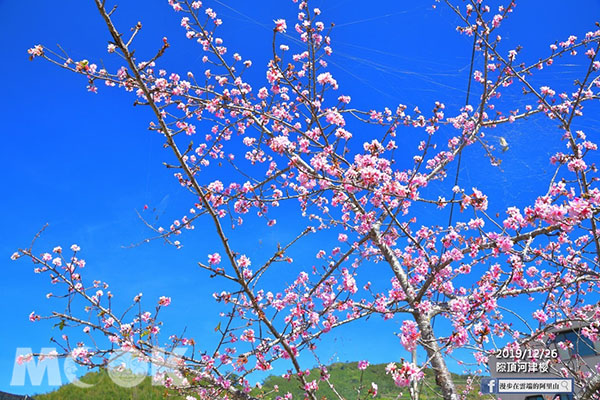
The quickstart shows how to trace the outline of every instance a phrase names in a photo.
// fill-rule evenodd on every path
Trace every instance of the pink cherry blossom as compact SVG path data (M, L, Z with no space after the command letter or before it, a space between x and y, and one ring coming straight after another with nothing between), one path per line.
M169 297L161 296L159 299L158 303L160 307L161 306L166 307L170 305L171 301L171 298Z
M216 265L220 263L221 261L221 256L218 254L220 253L213 253L208 256L208 260L209 264L214 265Z
M274 20L276 26L275 29L277 32L284 33L286 32L287 26L286 21L283 19L276 19L278 20Z

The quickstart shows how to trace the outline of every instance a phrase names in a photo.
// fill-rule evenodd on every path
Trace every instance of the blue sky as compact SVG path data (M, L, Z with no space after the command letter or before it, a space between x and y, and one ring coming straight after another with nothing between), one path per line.
M9 386L16 347L42 348L58 333L46 322L31 324L27 317L32 310L43 315L56 307L44 297L51 288L46 278L34 274L27 261L11 262L9 257L16 248L26 247L45 222L51 224L35 247L40 252L59 245L79 244L85 252L87 278L106 280L122 305L142 290L147 300L170 294L174 303L162 317L174 333L185 327L195 337L210 342L217 317L211 295L219 287L194 264L216 249L211 226L199 224L193 234L183 237L184 247L180 252L157 242L133 248L125 247L150 235L135 213L147 204L158 209L158 216L165 226L188 210L190 199L161 164L171 159L160 138L145 129L151 118L149 110L132 107L133 98L122 91L101 86L99 95L87 93L85 80L42 61L28 62L26 50L37 42L53 48L58 42L74 59L105 60L108 65L118 65L106 52L108 33L91 1L31 2L0 0L0 28L4 41L0 76L4 76L0 106L3 116L0 179L5 190L0 200L4 214L0 223L0 255L3 278L0 282L0 312L3 322L0 337L0 390L16 393L33 393L48 390L46 385L38 388ZM436 100L444 102L449 110L457 110L464 102L472 39L455 33L456 17L441 2L435 10L431 2L333 0L313 2L322 9L324 22L335 22L330 68L343 93L351 95L356 108L394 108L399 102L428 111ZM514 125L490 134L509 138L511 150L505 154L502 172L476 160L460 172L463 187L477 186L504 200L497 207L528 204L536 192L536 180L549 172L547 158L560 144L552 124L539 120L530 125ZM548 44L594 29L594 17L600 15L600 1L568 2L553 0L541 2L521 2L504 26L505 50L522 44L524 60L534 60L548 53ZM265 84L264 69L270 55L273 18L295 19L295 7L290 0L204 1L205 6L213 7L225 22L220 31L231 52L236 51L255 62L249 79L255 88ZM168 36L172 45L162 61L172 72L203 71L200 52L186 41L178 19L165 1L151 0L143 2L121 2L115 18L123 32L140 20L143 24L137 54L149 54L159 46L162 36ZM378 321L349 329L323 344L333 359L350 360L369 358L374 362L385 362L403 355L392 328L376 338L382 346L366 349L362 344L377 332ZM257 225L252 236L240 231L233 235L258 256L295 231L296 220L278 226L277 235ZM542 76L553 85L567 86L578 66L565 62ZM480 158L481 150L471 148L465 155L466 162ZM538 157L530 157L529 147L545 143ZM312 262L312 253L298 258ZM593 126L585 127L591 133L599 133Z

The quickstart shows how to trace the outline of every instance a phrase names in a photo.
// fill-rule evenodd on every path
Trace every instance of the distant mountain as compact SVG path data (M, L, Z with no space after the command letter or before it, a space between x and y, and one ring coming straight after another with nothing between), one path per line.
M0 392L0 400L35 400L35 399L26 395L17 395L4 392Z
M146 400L182 400L185 398L177 395L160 386L153 386L150 378L146 377L140 384L131 388L125 388L113 383L105 370L86 374L80 381L95 385L89 388L81 388L71 384L65 385L50 393L35 395L35 400ZM363 387L361 398L373 398L366 395L373 381L378 385L378 394L374 399L381 400L404 400L409 399L408 388L400 388L394 385L392 378L384 372L386 364L376 364L368 367L362 374L362 383ZM357 399L357 389L361 384L361 372L358 368L356 361L347 363L337 363L327 366L331 381L340 395L347 399ZM288 392L292 393L294 399L303 399L303 391L294 378L289 381L279 376L269 376L263 383L261 388L252 390L253 395L263 395L266 400L273 400L279 396L283 397ZM420 383L420 400L431 400L440 398L432 370L425 370L425 377ZM334 400L338 398L325 382L320 382L317 398L321 399ZM466 376L451 374L460 391L465 388ZM319 382L321 371L317 368L313 368L307 378L308 382L315 379ZM467 400L482 399L477 394L478 390L474 390L468 395ZM24 400L24 397L1 397L0 400ZM274 390L277 385L278 391Z

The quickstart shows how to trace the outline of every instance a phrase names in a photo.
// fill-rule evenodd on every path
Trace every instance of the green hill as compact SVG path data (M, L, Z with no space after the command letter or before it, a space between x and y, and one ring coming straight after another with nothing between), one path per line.
M180 400L185 399L160 386L153 386L150 377L145 377L140 384L130 388L121 387L113 382L106 370L96 372L90 372L81 378L81 382L94 385L89 388L82 388L72 384L65 385L52 392L35 395L36 400L136 400L158 400L165 399L170 394L169 399ZM375 382L378 386L378 393L376 400L409 399L408 388L399 388L395 386L391 377L385 374L385 364L371 365L363 372L357 369L357 361L348 363L335 363L328 367L331 381L340 395L347 399L356 399L362 373L362 383L364 387L361 398L373 398L367 395L368 390L371 386L371 382ZM288 392L292 393L294 399L303 399L303 393L294 377L289 381L279 376L269 376L263 383L262 388L253 390L255 396L267 394L264 399L271 400L279 396L283 396ZM420 385L420 400L440 399L432 371L427 369L425 376ZM317 393L319 399L333 400L337 398L325 382L320 382L320 387ZM464 387L466 377L452 374L455 382L461 391ZM320 370L316 368L311 370L308 381L315 379L319 382ZM467 399L480 399L476 392L470 394ZM278 392L274 392L274 385L278 385Z
M357 361L348 363L335 363L327 368L331 382L341 396L347 399L356 399L358 394L357 389L360 385L362 372L362 384L361 399L371 398L367 393L372 381L378 385L378 394L375 398L380 400L405 399L410 399L408 388L400 388L395 385L391 377L385 373L386 364L370 365L364 372L359 370ZM297 381L293 378L289 381L281 377L272 376L266 379L261 390L254 390L255 394L272 392L276 384L278 386L279 392L268 395L267 399L273 399L279 396L283 396L288 392L292 393L294 399L303 399L303 392L299 387ZM436 386L432 370L426 370L425 376L420 385L420 400L440 399L439 392ZM329 387L326 382L320 382L317 394L319 399L334 400L338 398ZM464 389L467 376L451 374L460 391ZM313 369L306 381L311 381L315 379L319 382L320 377L320 369ZM467 399L479 399L478 390L468 395Z
M71 383L63 386L54 391L44 394L33 395L36 400L108 400L161 400L166 398L167 390L161 386L153 386L150 377L145 377L141 383L131 388L125 388L114 383L105 369L97 372L90 372L80 379L80 381L94 386L87 388L81 388ZM168 398L179 400L185 398L178 396L172 396Z

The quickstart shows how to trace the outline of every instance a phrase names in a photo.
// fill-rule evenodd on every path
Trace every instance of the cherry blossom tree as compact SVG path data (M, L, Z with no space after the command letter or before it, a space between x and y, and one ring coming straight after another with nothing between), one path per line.
M525 347L567 326L584 326L580 333L593 342L600 341L599 273L600 237L598 214L600 207L595 145L577 125L584 117L583 106L598 101L600 29L549 44L548 51L532 63L520 62L521 47L507 48L500 34L504 20L516 9L513 1L501 6L473 0L436 4L451 9L459 20L458 33L472 37L473 57L469 93L463 108L452 109L437 101L427 113L401 104L378 110L357 110L327 67L334 43L319 11L306 0L293 0L298 10L298 21L274 20L272 56L266 71L267 86L255 87L243 77L253 63L228 49L217 33L222 22L216 11L199 1L168 0L174 11L181 15L182 34L203 52L204 71L167 71L160 58L171 46L166 37L153 56L134 52L134 41L143 29L140 22L127 34L113 23L114 10L102 0L94 0L109 32L108 52L122 59L123 65L114 72L39 44L28 50L31 58L40 58L86 78L93 93L102 85L131 92L136 105L149 107L155 117L148 128L162 136L173 157L165 163L191 199L189 211L166 229L147 223L156 238L179 248L194 227L212 225L220 245L197 262L211 278L223 280L223 290L213 297L228 309L214 333L220 338L215 348L201 348L191 337L171 336L168 347L159 337L159 312L170 304L170 297L162 297L153 305L136 295L129 310L114 309L107 283L83 279L84 253L77 245L40 253L31 247L19 249L12 258L26 257L62 291L52 295L69 303L65 311L46 316L30 314L30 320L55 319L63 327L82 329L95 339L75 344L65 335L60 343L66 355L89 367L105 365L111 354L128 351L175 370L175 374L158 374L155 379L192 399L292 398L289 394L253 392L248 374L270 370L275 362L289 364L288 378L296 380L308 399L317 400L316 389L329 385L341 400L319 358L319 339L345 325L369 318L400 322L399 344L409 352L419 350L427 357L388 365L389 378L416 397L426 367L433 370L441 398L457 399L476 387L457 388L446 361L455 352L468 350L480 373L486 369L489 356L505 344ZM466 148L481 147L488 156L477 161L497 165L510 140L503 139L497 149L484 132L517 122L525 123L546 118L554 123L566 150L552 155L546 191L522 209L475 189L458 186L457 167ZM231 239L232 229L248 230L258 217L274 230L279 228L271 212L280 206L305 218L295 237L259 259L249 259L242 244ZM536 74L569 57L576 57L582 68L572 87L533 84ZM568 373L557 364L555 371L573 376L583 399L599 398L598 365ZM302 250L317 255L313 269L296 264L289 254L292 248L307 246L306 237L327 234L331 242ZM284 263L296 268L296 280L283 287L266 278ZM406 134L422 137L412 159L399 156L397 140ZM301 354L313 354L322 371L320 381L309 379ZM387 279L387 285L371 284L363 278L366 269L374 268ZM280 35L293 35L303 48L295 53L279 41ZM377 382L358 389L359 399L377 395ZM515 304L532 302L539 308L525 316ZM192 346L194 354L174 357L175 346ZM366 124L380 134L367 138L359 132ZM488 203L505 208L505 215L488 213ZM435 225L421 223L422 214L435 217Z

